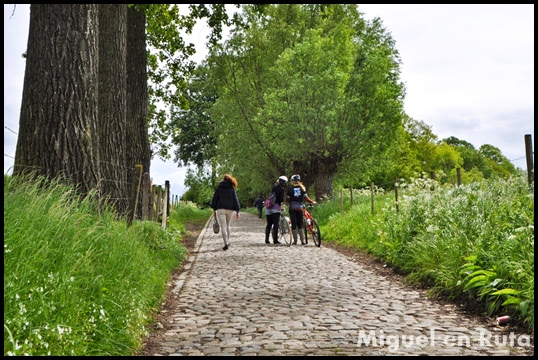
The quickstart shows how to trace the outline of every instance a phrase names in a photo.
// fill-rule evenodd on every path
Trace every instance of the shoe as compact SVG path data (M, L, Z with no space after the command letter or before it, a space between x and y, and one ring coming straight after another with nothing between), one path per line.
M227 250L228 249L228 245L225 245L223 248L223 250Z
M265 241L266 244L270 244L270 241L268 240Z
M283 244L281 242L277 241L275 242L273 243L275 244Z

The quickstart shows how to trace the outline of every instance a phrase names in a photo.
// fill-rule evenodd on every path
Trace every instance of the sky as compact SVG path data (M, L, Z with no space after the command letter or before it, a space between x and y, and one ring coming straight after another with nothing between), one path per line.
M516 167L525 168L525 153L524 134L531 134L534 142L534 4L365 4L358 7L367 20L378 16L394 40L401 59L400 79L405 85L404 111L412 118L428 125L439 140L452 136L469 142L477 148L484 144L496 146ZM21 56L26 50L29 26L29 4L20 4L4 4L4 173L12 174L16 145L25 67L25 61ZM152 160L150 172L154 184L164 184L165 180L170 180L171 194L181 196L186 190L183 183L186 171L171 160L163 161L156 157ZM201 23L187 39L196 45L197 53L194 60L201 61L207 53L205 46L208 29Z

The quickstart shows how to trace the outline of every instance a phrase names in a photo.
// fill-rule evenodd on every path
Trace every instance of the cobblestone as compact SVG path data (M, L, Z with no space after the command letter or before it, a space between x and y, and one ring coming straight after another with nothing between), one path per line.
M530 335L521 334L513 344L502 340L502 334L509 339L508 334L491 331L493 326L459 312L456 306L442 305L430 299L422 292L374 273L335 250L322 246L318 248L311 244L303 246L268 245L264 243L265 219L243 212L240 218L232 220L230 248L223 252L221 235L213 233L210 220L206 223L188 260L185 272L171 287L179 295L179 307L170 315L172 329L163 330L166 339L151 354L168 356L211 355L265 356L308 355L450 355L464 356L489 355L532 355L534 351Z

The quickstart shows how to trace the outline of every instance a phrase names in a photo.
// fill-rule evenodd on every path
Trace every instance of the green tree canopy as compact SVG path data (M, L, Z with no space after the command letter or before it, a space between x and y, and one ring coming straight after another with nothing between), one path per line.
M262 12L247 5L244 9L246 22L250 25L247 29L237 28L231 38L213 59L213 66L222 81L213 115L220 127L219 148L233 166L234 171L250 183L261 176L267 182L276 180L279 175L297 173L303 177L307 185L314 185L317 199L326 194L331 195L334 176L340 168L351 168L353 163L358 166L384 153L394 139L402 116L403 85L399 81L399 57L392 38L384 29L379 19L366 23L354 5L308 5L284 4L266 6Z

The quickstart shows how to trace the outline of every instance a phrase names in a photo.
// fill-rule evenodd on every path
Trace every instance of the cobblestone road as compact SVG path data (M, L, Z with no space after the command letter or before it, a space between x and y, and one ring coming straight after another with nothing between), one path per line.
M164 330L163 340L152 355L252 355L256 356L305 355L533 355L533 340L527 335L515 335L462 313L454 305L442 305L427 298L424 293L379 275L350 260L344 255L328 247L268 245L264 244L265 219L243 212L239 220L233 219L230 248L224 252L221 234L213 234L210 220L202 231L181 275L172 285L172 291L179 296L179 307L170 314L172 327Z

